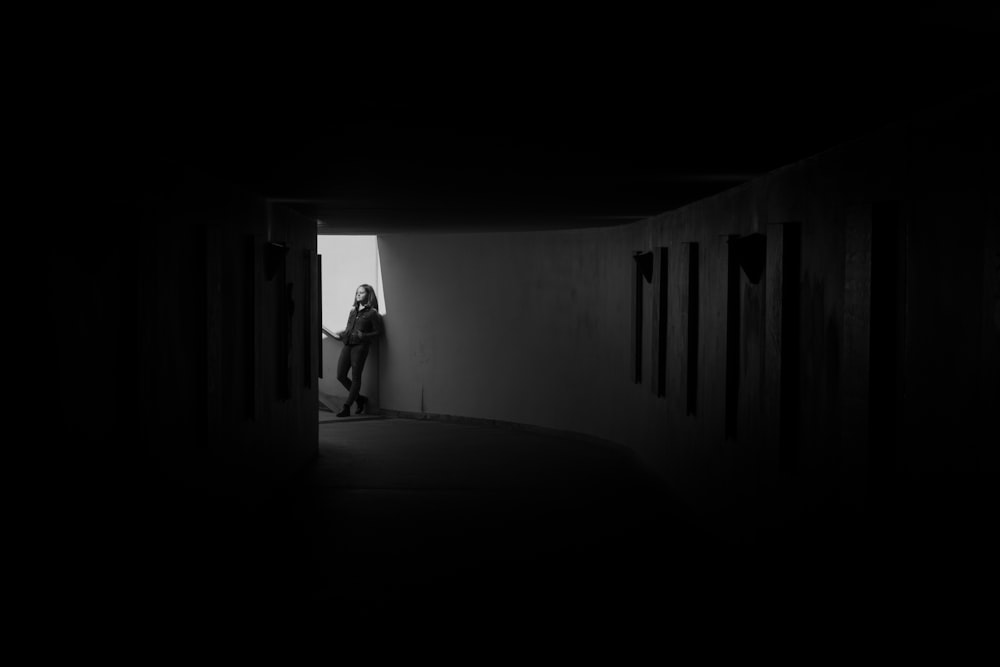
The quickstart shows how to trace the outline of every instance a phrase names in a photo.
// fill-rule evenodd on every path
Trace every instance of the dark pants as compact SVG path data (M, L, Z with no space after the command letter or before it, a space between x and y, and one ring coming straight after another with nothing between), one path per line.
M349 392L346 403L348 407L355 402L360 393L362 375L366 359L368 355L370 345L365 343L354 345L344 345L339 356L337 371L337 379ZM349 368L351 372L351 379L347 374Z

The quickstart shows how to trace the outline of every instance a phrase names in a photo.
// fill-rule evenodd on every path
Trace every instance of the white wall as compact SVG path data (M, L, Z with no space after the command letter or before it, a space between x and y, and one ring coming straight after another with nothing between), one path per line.
M376 236L364 236L320 235L317 239L318 253L322 259L323 325L332 331L339 331L344 328L358 284L369 284L373 286L379 301L379 311L384 314L386 310L386 302L381 283L376 240Z
M620 229L592 229L527 233L379 235L385 285L393 299L393 310L386 319L386 336L381 352L380 388L383 408L500 420L590 434L624 443L621 410L631 411L634 401L621 393L634 390L627 380L629 338L631 238Z

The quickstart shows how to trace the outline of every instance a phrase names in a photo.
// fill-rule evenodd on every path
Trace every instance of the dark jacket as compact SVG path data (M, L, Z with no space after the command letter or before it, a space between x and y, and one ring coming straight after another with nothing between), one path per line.
M374 308L368 307L361 310L351 308L346 328L341 332L343 341L349 345L369 343L382 334L383 329L381 316Z

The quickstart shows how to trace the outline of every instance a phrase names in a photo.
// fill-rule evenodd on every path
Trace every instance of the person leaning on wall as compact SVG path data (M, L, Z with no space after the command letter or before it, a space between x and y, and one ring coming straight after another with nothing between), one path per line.
M337 379L348 391L348 397L341 411L336 414L337 418L349 416L352 403L357 403L356 414L363 414L367 411L368 398L360 394L362 376L370 345L384 332L381 316L378 311L378 299L371 285L363 284L357 288L353 305L345 329L334 334L333 338L340 340L344 343L338 362L337 371ZM348 379L348 369L352 375Z

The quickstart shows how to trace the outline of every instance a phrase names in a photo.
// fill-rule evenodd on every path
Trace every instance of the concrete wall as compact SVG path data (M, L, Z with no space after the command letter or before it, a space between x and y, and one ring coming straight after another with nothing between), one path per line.
M319 327L312 279L316 253L315 223L230 187L189 174L160 174L157 180L128 182L118 197L104 202L99 227L62 234L51 257L50 296L57 329L66 337L56 349L54 372L63 435L86 460L86 468L100 471L101 486L120 490L134 475L147 488L247 499L269 491L315 454ZM267 275L267 240L287 245L284 267Z
M279 209L269 211L263 200L183 171L141 169L115 172L114 192L95 190L75 202L82 213L50 235L54 250L47 254L49 322L46 354L53 390L37 396L46 413L32 422L43 443L45 479L26 500L45 546L39 562L69 601L101 599L125 610L152 603L160 613L189 607L191 601L243 601L262 605L271 593L259 585L265 572L279 576L286 550L259 514L264 502L317 453L318 321L308 268L315 257L315 223ZM268 239L288 246L285 267L268 276L265 256Z
M288 478L293 471L315 455L318 438L316 420L319 337L315 223L292 212L216 184L195 182L147 209L142 236L149 251L140 271L140 370L137 383L142 400L143 441L162 474L181 483L227 492L252 494Z
M508 421L591 435L629 446L705 518L723 531L758 531L826 507L864 508L891 501L892 494L917 494L921 484L957 480L983 467L987 457L969 439L997 391L996 317L996 249L995 143L990 116L995 100L984 97L904 121L872 136L784 168L710 199L626 227L527 233L381 235L379 241L386 292L394 303L380 363L381 404L388 409ZM635 253L654 252L653 279L642 290L641 383L634 383L633 296ZM660 319L666 335L664 391L654 381ZM759 260L761 277L755 283L744 267ZM744 239L761 234L758 257Z
M615 261L614 246L628 257L628 244L617 231L589 230L530 234L410 235L384 235L379 238L386 292L393 300L393 312L388 316L380 369L383 406L401 410L497 419L610 436L617 432L619 419L612 410L595 410L608 381L625 373L622 343L627 341L628 291L627 265ZM613 289L619 283L626 291Z

